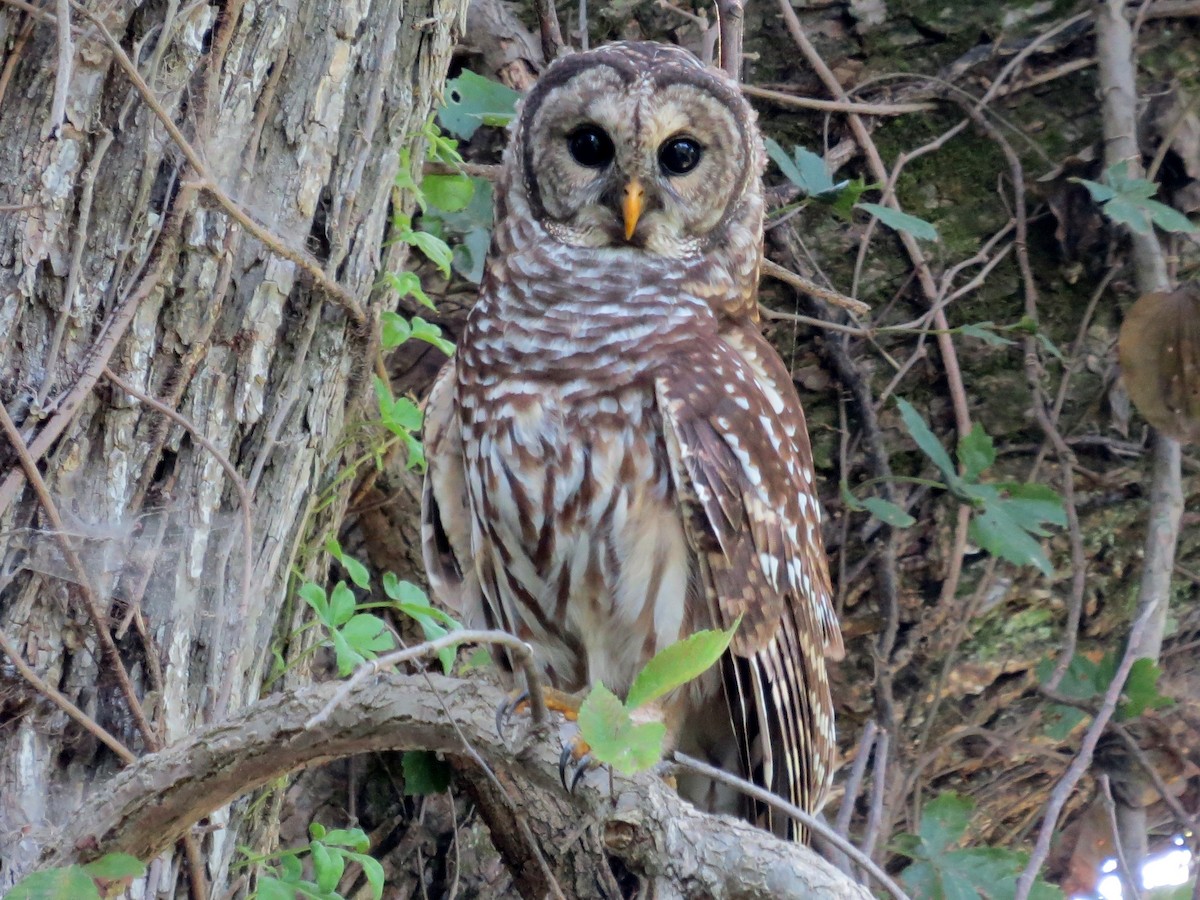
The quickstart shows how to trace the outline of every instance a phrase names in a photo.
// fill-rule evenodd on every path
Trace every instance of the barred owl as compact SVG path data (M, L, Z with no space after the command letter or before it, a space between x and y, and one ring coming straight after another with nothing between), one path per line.
M452 359L436 381L427 405L423 550L434 594L477 626L504 629L528 641L551 686L574 693L600 681L620 696L654 653L701 628L727 628L740 616L740 627L720 666L658 702L669 744L755 781L808 811L819 808L828 787L836 744L825 658L840 658L843 643L832 605L806 421L788 370L757 327L756 291L762 254L762 146L754 115L733 81L677 47L628 41L569 56L551 65L520 105L496 190L496 220L479 297ZM729 812L728 797L710 785L681 783L679 789L699 804ZM779 830L767 811L743 806L741 812Z

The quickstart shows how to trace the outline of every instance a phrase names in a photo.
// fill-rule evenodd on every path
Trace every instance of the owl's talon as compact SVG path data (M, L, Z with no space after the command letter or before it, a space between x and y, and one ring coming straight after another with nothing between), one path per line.
M573 795L579 783L590 770L598 765L590 753L588 753L575 762L577 767L567 792Z
M528 702L528 691L522 690L511 694L502 701L497 708L495 717L497 733L502 742L506 741L506 729L508 721L516 713Z
M559 759L559 767L560 780L565 790L573 795L579 783L589 771L599 765L590 752L590 746L577 734L564 743ZM568 784L567 771L569 767L573 767L574 771Z

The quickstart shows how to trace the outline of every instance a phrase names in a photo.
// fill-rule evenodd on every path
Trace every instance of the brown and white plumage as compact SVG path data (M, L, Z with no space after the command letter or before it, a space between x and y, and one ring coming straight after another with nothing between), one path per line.
M530 642L552 685L573 692L600 681L621 695L653 653L697 630L743 621L722 667L663 699L660 710L674 744L754 779L808 810L820 808L836 750L825 659L842 653L823 548L812 461L802 409L786 367L758 330L755 296L762 250L761 143L752 112L733 83L680 49L654 44L623 42L565 58L550 67L522 104L497 188L497 218L481 292L453 359L440 375L427 404L423 542L434 594L477 624L503 628Z

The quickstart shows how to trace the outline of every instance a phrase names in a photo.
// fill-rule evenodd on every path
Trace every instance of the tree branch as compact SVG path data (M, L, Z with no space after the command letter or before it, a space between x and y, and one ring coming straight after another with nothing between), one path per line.
M667 896L704 896L716 898L870 898L870 894L805 847L781 840L743 821L702 813L686 803L651 773L631 778L613 774L611 796L602 772L586 778L574 795L565 794L558 780L556 742L541 742L525 747L505 745L496 733L492 715L504 695L489 684L437 676L386 674L356 688L319 726L304 727L341 690L341 683L323 683L295 693L270 697L244 710L239 716L196 733L178 745L145 757L118 774L82 808L43 861L50 867L109 852L125 852L148 860L209 813L249 791L287 773L350 755L396 749L424 749L450 754L463 753L461 730L482 759L504 776L518 777L524 792L521 805L527 815L539 815L548 807L564 808L562 840L542 842L552 868L570 851L581 822L593 819L601 826L604 846L634 871L659 883ZM447 721L443 703L457 721Z

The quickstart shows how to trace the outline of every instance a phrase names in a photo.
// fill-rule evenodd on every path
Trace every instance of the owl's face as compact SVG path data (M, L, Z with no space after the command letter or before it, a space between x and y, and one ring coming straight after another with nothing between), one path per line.
M721 232L748 193L758 194L762 151L752 112L731 81L679 48L647 43L623 43L567 57L550 67L524 102L516 133L516 154L509 164L520 166L532 213L553 237L565 243L583 247L634 247L669 258L697 254L720 239Z

